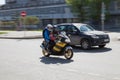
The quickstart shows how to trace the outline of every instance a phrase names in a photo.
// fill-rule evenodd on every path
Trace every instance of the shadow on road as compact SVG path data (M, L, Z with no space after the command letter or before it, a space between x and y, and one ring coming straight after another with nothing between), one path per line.
M64 64L73 62L73 60L68 60L56 57L40 57L40 62L47 64L59 64L57 63L61 64Z
M107 52L112 50L112 48L105 48L107 47L103 48L93 47L89 50L84 50L80 47L78 47L74 46L73 49L74 52L79 52L92 53L97 53L95 54L100 53Z

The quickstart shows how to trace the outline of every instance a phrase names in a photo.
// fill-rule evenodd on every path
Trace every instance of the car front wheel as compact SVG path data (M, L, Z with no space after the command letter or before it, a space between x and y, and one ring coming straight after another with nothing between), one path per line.
M81 45L82 49L86 50L91 48L91 46L89 40L85 39L83 41L82 39Z

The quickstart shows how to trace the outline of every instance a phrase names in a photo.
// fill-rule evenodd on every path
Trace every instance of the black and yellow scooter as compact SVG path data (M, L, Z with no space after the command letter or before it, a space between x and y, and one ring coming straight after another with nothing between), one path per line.
M46 43L44 40L41 46L43 55L46 57L49 57L51 55L61 56L65 56L66 59L71 59L73 56L73 50L71 46L69 45L70 41L70 40L66 34L65 32L61 32L58 36L58 38L55 42L55 44L50 51L47 47L46 49Z

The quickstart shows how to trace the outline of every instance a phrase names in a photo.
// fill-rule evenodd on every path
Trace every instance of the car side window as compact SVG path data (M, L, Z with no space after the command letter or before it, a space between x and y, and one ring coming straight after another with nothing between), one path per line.
M62 25L60 26L58 26L58 30L62 31L66 31L66 26Z
M82 32L89 31L93 31L94 30L91 26L87 25L82 25L80 28L81 33Z
M83 32L87 30L86 27L87 26L81 26L80 29L81 32Z
M77 30L74 26L70 25L67 27L67 31L70 32L77 32Z

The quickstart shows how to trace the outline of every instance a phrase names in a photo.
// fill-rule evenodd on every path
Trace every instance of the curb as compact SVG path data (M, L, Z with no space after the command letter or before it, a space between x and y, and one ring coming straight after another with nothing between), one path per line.
M0 39L42 39L44 37L40 36L28 36L24 37L0 37Z

